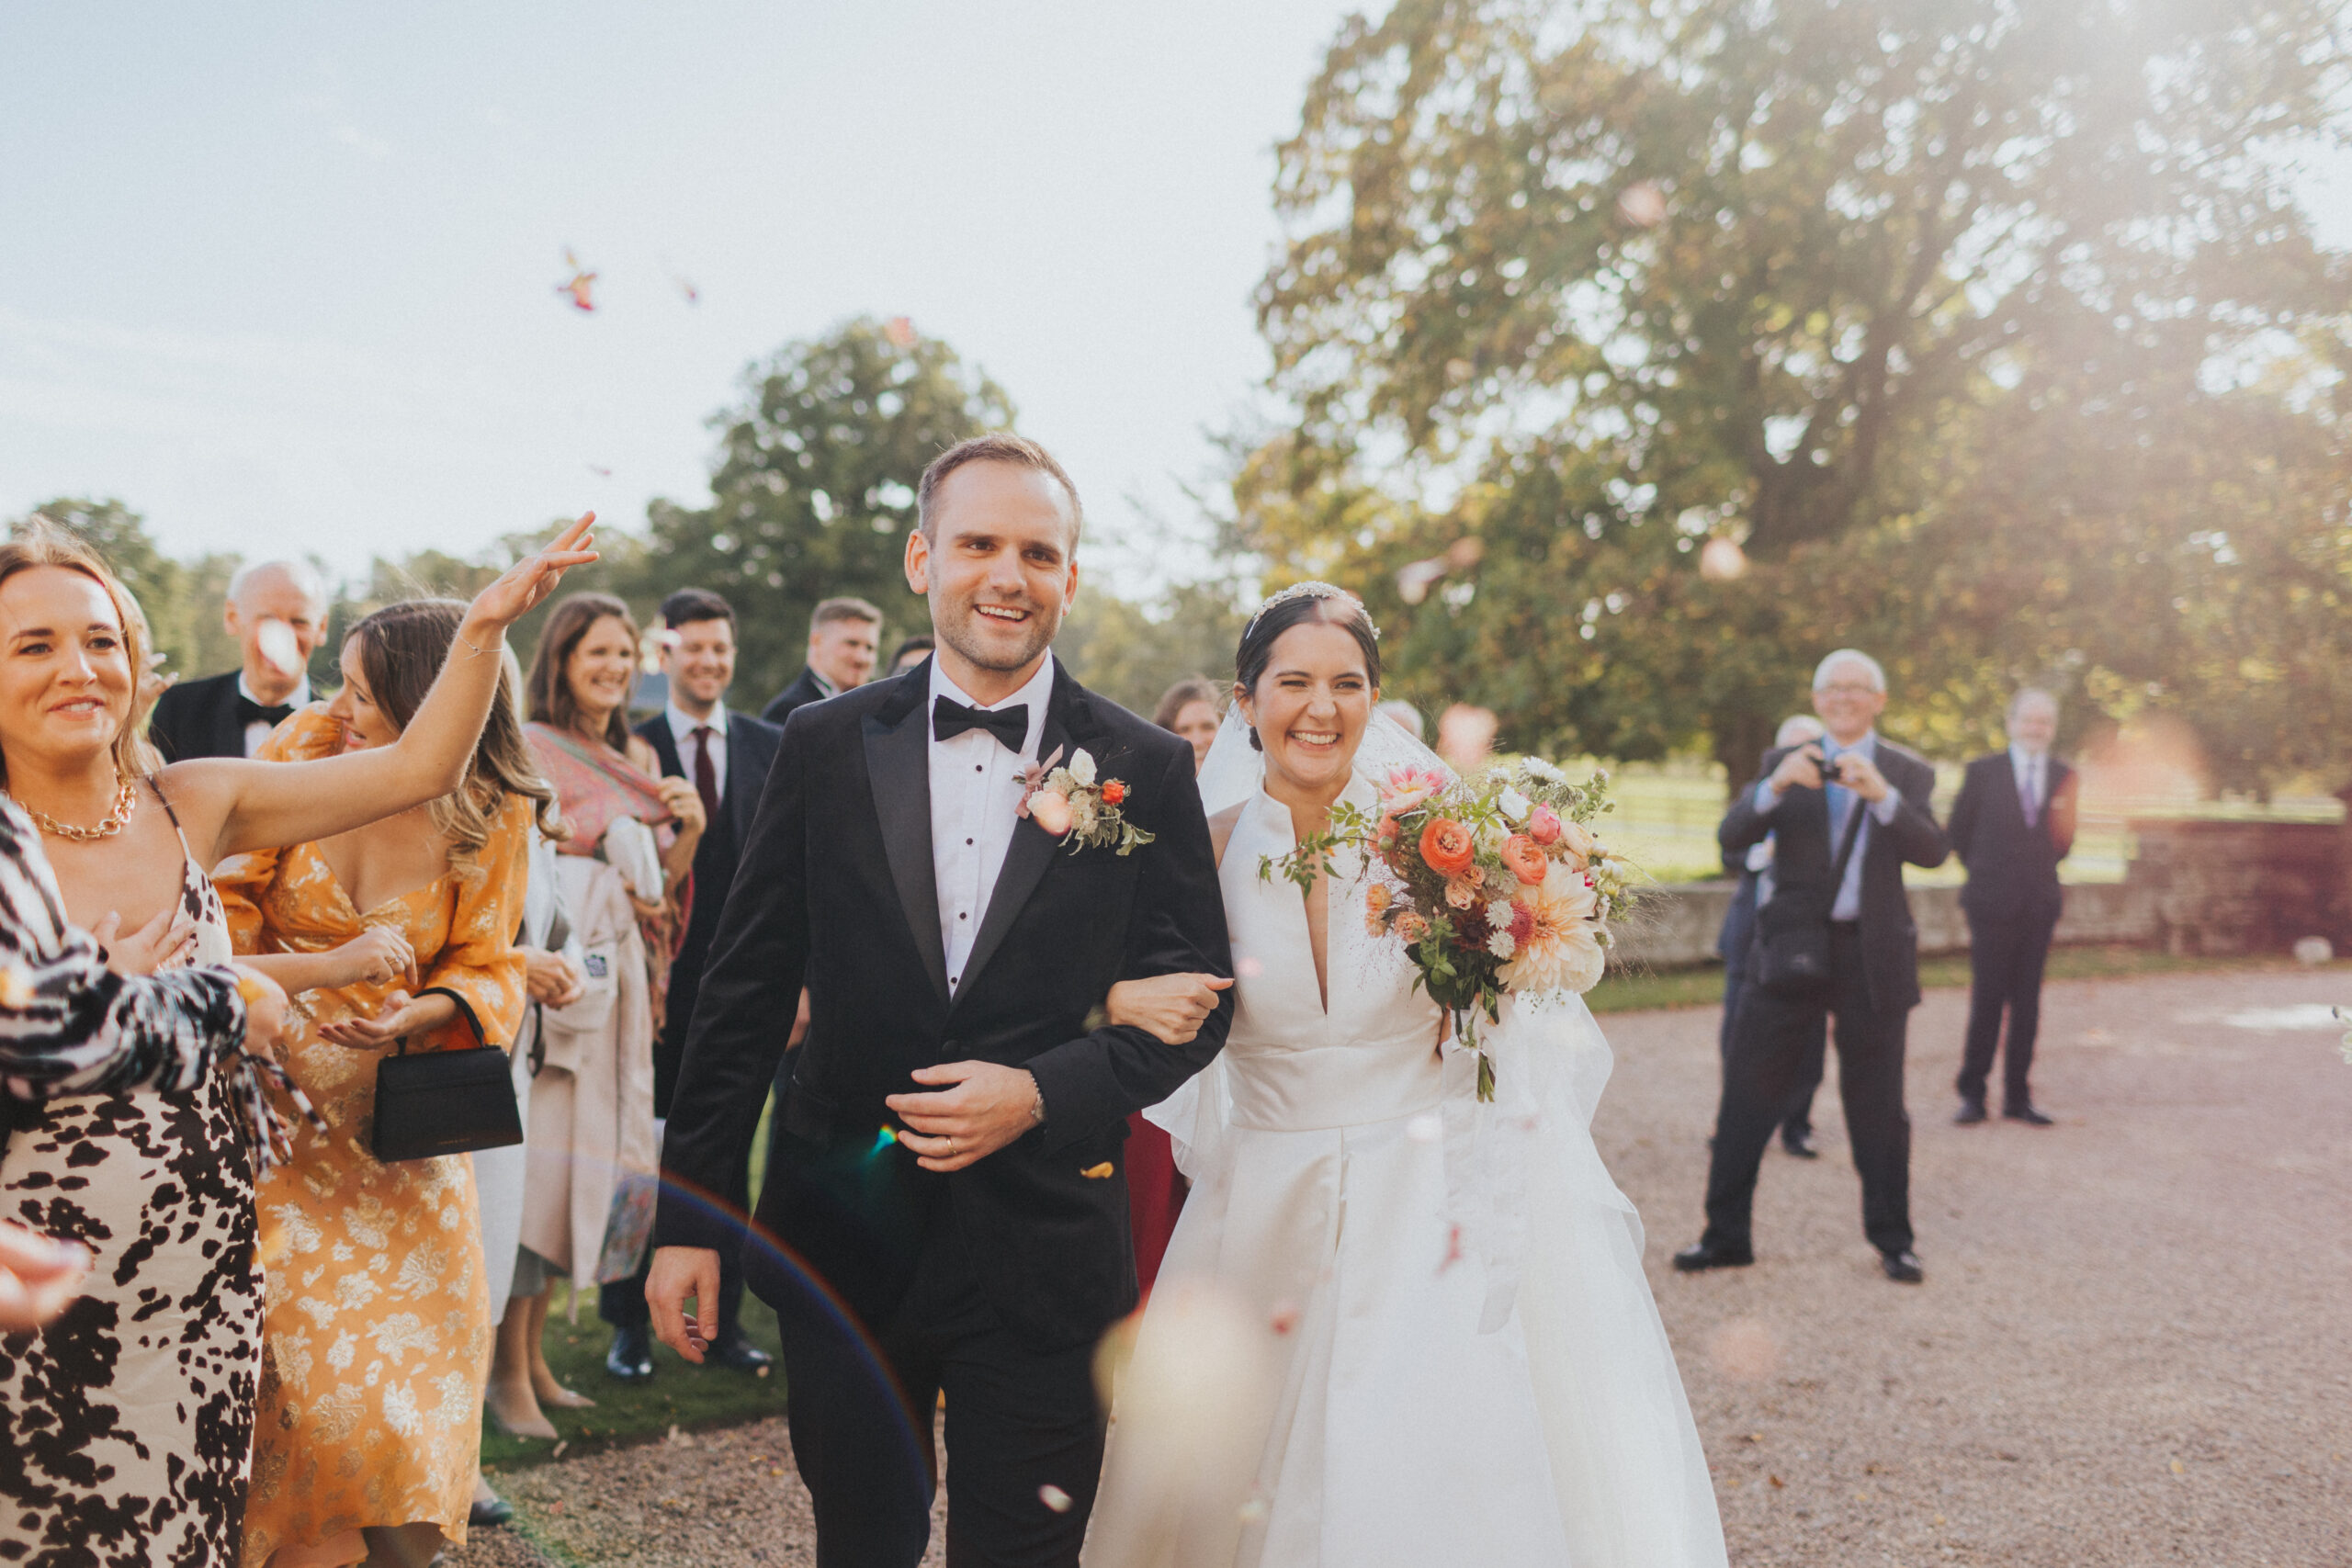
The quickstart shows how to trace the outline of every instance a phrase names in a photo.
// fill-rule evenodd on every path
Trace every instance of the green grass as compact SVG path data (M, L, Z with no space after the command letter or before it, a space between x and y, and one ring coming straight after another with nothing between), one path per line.
M2177 956L2153 950L2117 945L2056 947L2051 953L2046 973L2049 979L2123 978L2180 973L2289 967L2290 961L2271 955L2250 957ZM1722 1001L1723 973L1720 965L1709 965L1609 976L1587 998L1592 1011L1600 1013L1713 1006ZM1928 988L1965 987L1970 982L1969 962L1964 954L1924 958L1920 964L1921 984Z
M595 1292L582 1292L576 1325L570 1318L566 1288L558 1286L543 1345L549 1367L565 1385L597 1401L592 1409L546 1412L560 1436L557 1441L512 1438L484 1416L481 1457L485 1470L528 1468L552 1460L560 1444L564 1458L665 1437L673 1425L684 1430L735 1425L783 1414L785 1388L780 1358L768 1377L761 1378L714 1367L695 1367L657 1342L652 1349L657 1373L647 1384L627 1385L611 1379L603 1366L613 1331L596 1314ZM780 1351L774 1310L747 1292L742 1305L741 1325L752 1342L776 1356ZM767 1143L767 1117L763 1115L753 1143L752 1191L759 1190Z

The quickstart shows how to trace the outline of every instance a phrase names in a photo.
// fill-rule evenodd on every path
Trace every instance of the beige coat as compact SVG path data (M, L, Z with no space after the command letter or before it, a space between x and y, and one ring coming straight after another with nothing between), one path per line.
M527 1139L529 1171L524 1201L520 1242L568 1272L576 1290L634 1272L637 1258L609 1270L602 1267L615 1198L628 1176L649 1184L658 1173L658 1145L653 1114L651 1003L644 948L625 885L617 873L602 861L576 855L556 856L562 902L588 976L582 998L565 1008L540 1010L545 1058L532 1087Z

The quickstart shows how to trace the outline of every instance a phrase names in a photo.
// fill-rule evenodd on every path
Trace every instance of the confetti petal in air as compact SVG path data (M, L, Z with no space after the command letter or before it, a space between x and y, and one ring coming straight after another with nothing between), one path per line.
M568 246L564 252L565 265L571 270L571 276L556 287L556 293L568 296L574 308L584 312L595 310L592 288L599 274L582 268Z
M1628 186L1621 193L1617 204L1618 214L1627 222L1638 228L1652 228L1663 221L1667 215L1667 201L1664 192L1655 181L1644 180Z
M256 633L257 647L263 657L280 672L290 676L299 673L302 662L299 642L293 630L288 623L275 617L266 617L261 621Z
M1409 563L1396 572L1396 586L1399 598L1408 605L1419 604L1426 599L1431 587L1444 577L1448 569L1445 558L1440 557Z
M609 479L613 472L612 468L591 464L586 466L590 472L597 477Z
M1059 1487L1047 1483L1039 1488L1039 1497L1044 1506L1057 1515L1069 1512L1074 1503L1069 1495Z
M890 344L900 349L911 348L917 342L919 336L909 317L901 315L889 318L884 324L884 335Z
M1438 1269L1439 1274L1443 1274L1455 1264L1464 1261L1463 1231L1459 1224L1449 1226L1446 1253Z
M675 276L673 280L689 306L699 304L699 290L692 281L683 276Z
M0 1005L12 1009L27 1008L34 998L35 989L28 973L21 966L13 964L0 970Z
M1730 581L1744 576L1747 569L1747 560L1740 546L1729 538L1717 536L1709 539L1700 551L1699 570L1702 579L1712 581Z
M1263 1520L1268 1514L1268 1506L1264 1497L1253 1495L1240 1505L1237 1512L1238 1520L1245 1526L1255 1524Z
M1300 1310L1295 1303L1285 1299L1276 1303L1271 1315L1270 1325L1276 1336L1287 1336L1295 1328L1300 1317Z
M1741 1382L1760 1382L1769 1377L1778 1365L1779 1340L1766 1325L1753 1319L1742 1318L1729 1321L1717 1329L1708 1343L1708 1353L1714 1365L1726 1375Z

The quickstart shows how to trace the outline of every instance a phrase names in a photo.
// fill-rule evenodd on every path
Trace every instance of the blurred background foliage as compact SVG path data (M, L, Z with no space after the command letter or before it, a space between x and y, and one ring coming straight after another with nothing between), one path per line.
M1385 628L1390 690L1431 714L1457 699L1497 710L1504 749L1632 760L1711 757L1741 776L1831 647L1868 647L1894 678L1888 731L1945 759L1996 742L2007 694L2028 680L2062 691L2069 747L2127 722L2186 727L2213 785L2253 792L2352 778L2352 258L2317 244L2280 166L2296 145L2344 138L2347 18L2333 0L1403 0L1342 27L1280 153L1274 197L1287 236L1257 296L1273 366L1269 412L1227 434L1228 466L1191 518L1108 529L1102 496L1081 562L1124 548L1154 570L1087 576L1059 649L1082 680L1142 710L1179 676L1227 672L1245 607L1262 588L1317 574L1360 590ZM923 463L962 435L1016 424L1012 397L944 343L863 317L749 367L738 401L716 413L710 504L653 503L641 527L605 527L605 559L567 584L617 592L648 618L665 592L692 583L727 593L742 617L737 704L754 710L797 672L812 604L853 592L885 608L885 645L927 626L898 564ZM175 670L202 674L233 663L218 605L233 558L170 560L121 502L63 499L40 509L96 537L137 592ZM520 531L470 560L433 553L385 558L338 594L334 624L420 590L468 593L546 531ZM1122 597L1105 576L1159 586Z

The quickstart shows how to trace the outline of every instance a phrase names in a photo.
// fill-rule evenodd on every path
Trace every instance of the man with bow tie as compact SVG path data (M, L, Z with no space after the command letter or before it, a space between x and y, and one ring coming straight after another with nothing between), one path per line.
M2076 774L2049 751L2059 724L2058 701L2047 691L2026 687L2012 699L2007 721L2008 747L1969 762L1946 834L1969 872L1961 899L1971 930L1972 998L1962 1067L1956 1084L1962 1105L1954 1120L1964 1126L1986 1121L1987 1081L2007 1013L2003 1117L2040 1127L2052 1122L2032 1101L2030 1084L2044 965L2064 901L2056 869L2071 850L2076 821Z
M280 721L312 699L306 663L325 632L328 605L324 586L314 570L303 563L276 559L243 567L230 580L223 623L241 646L240 670L174 685L159 697L148 729L167 763L199 757L250 757Z

